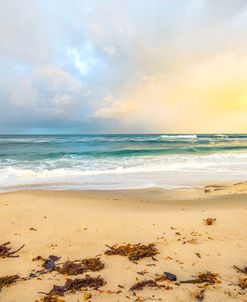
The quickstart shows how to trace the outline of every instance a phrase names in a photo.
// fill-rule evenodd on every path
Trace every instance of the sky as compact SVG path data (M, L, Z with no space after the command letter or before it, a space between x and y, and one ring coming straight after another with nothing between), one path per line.
M0 133L171 133L247 133L247 0L103 0L7 0L0 0Z

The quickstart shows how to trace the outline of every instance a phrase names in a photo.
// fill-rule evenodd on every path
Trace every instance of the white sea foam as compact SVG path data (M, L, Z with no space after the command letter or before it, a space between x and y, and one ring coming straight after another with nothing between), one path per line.
M170 140L177 139L196 139L197 137L197 135L161 135L161 138L166 139L172 139Z
M51 186L59 188L63 187L69 189L75 187L85 189L90 189L94 188L103 189L112 189L155 186L167 188L170 187L193 186L207 181L238 180L247 180L247 153L225 153L223 154L216 154L195 156L193 155L146 156L142 157L110 158L96 159L91 160L74 157L66 157L54 160L50 159L31 163L27 162L20 162L12 160L10 165L0 165L0 190L7 190L12 186L37 187L41 186L47 188Z

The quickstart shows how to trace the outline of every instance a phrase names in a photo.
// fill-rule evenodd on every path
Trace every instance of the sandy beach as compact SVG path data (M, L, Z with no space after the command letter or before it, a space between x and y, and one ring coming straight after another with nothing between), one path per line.
M62 257L58 262L94 257L98 254L105 267L98 272L87 272L91 276L102 276L107 283L98 290L91 289L65 295L60 298L67 302L91 301L199 301L201 294L203 301L247 301L247 291L239 286L239 278L247 276L233 268L234 264L241 269L247 266L247 183L222 186L213 185L198 189L169 190L151 189L116 191L22 191L0 194L1 223L1 244L10 241L13 251L24 244L26 245L18 252L19 258L0 258L1 277L16 274L25 279L32 272L42 269L42 261L31 260L39 255L46 259L50 254ZM2 288L0 295L0 302L29 302L40 301L52 288L54 284L63 286L67 278L82 278L85 274L74 276L63 275L55 270L25 281L21 279L11 286ZM123 256L103 254L109 247L115 244L141 244L154 243L158 253L154 258L147 257L134 262ZM176 275L177 281L162 281L163 288L145 287L141 290L130 291L131 286L143 280L153 280L165 272L169 272ZM194 279L205 271L217 274L217 282L212 284L204 283L193 284L179 282ZM208 217L217 219L212 225L207 225L205 221Z

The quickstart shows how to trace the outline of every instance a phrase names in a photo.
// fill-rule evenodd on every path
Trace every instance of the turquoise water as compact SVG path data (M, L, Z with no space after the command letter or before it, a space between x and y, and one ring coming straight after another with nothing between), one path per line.
M156 186L167 188L201 185L213 181L219 182L224 181L247 180L247 135L156 135L36 135L0 136L0 190L4 191L19 187L30 188L79 189L109 189L136 188Z

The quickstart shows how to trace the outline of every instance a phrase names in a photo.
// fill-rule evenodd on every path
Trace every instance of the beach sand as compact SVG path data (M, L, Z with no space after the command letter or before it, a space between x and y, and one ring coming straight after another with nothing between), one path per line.
M0 194L0 207L1 217L0 221L1 237L0 244L10 241L13 250L25 243L25 247L18 252L19 258L0 258L0 276L17 274L25 278L33 270L42 269L42 261L31 261L39 255L45 258L51 255L61 256L60 262L96 256L100 254L105 266L102 271L89 273L92 277L101 275L107 283L99 290L89 290L63 296L64 301L115 301L196 301L196 295L203 289L205 284L180 284L179 281L192 279L200 273L208 271L219 274L218 279L222 282L206 286L203 301L247 301L247 291L238 286L239 278L247 276L235 270L233 264L243 269L247 264L247 183L231 185L210 186L199 189L165 190L155 188L138 190L81 192L69 191L22 191ZM40 277L25 281L21 280L9 287L3 288L0 294L0 302L30 302L39 301L45 295L39 292L49 292L54 284L63 285L68 277L53 271ZM128 243L155 244L160 253L153 258L144 258L135 263L131 262L128 257L103 255L108 245ZM170 288L145 288L134 293L129 290L132 285L139 281L155 278L155 274L162 274L166 271L176 275L179 282L164 282ZM216 218L214 225L206 225L204 218ZM91 297L85 293L91 293Z

